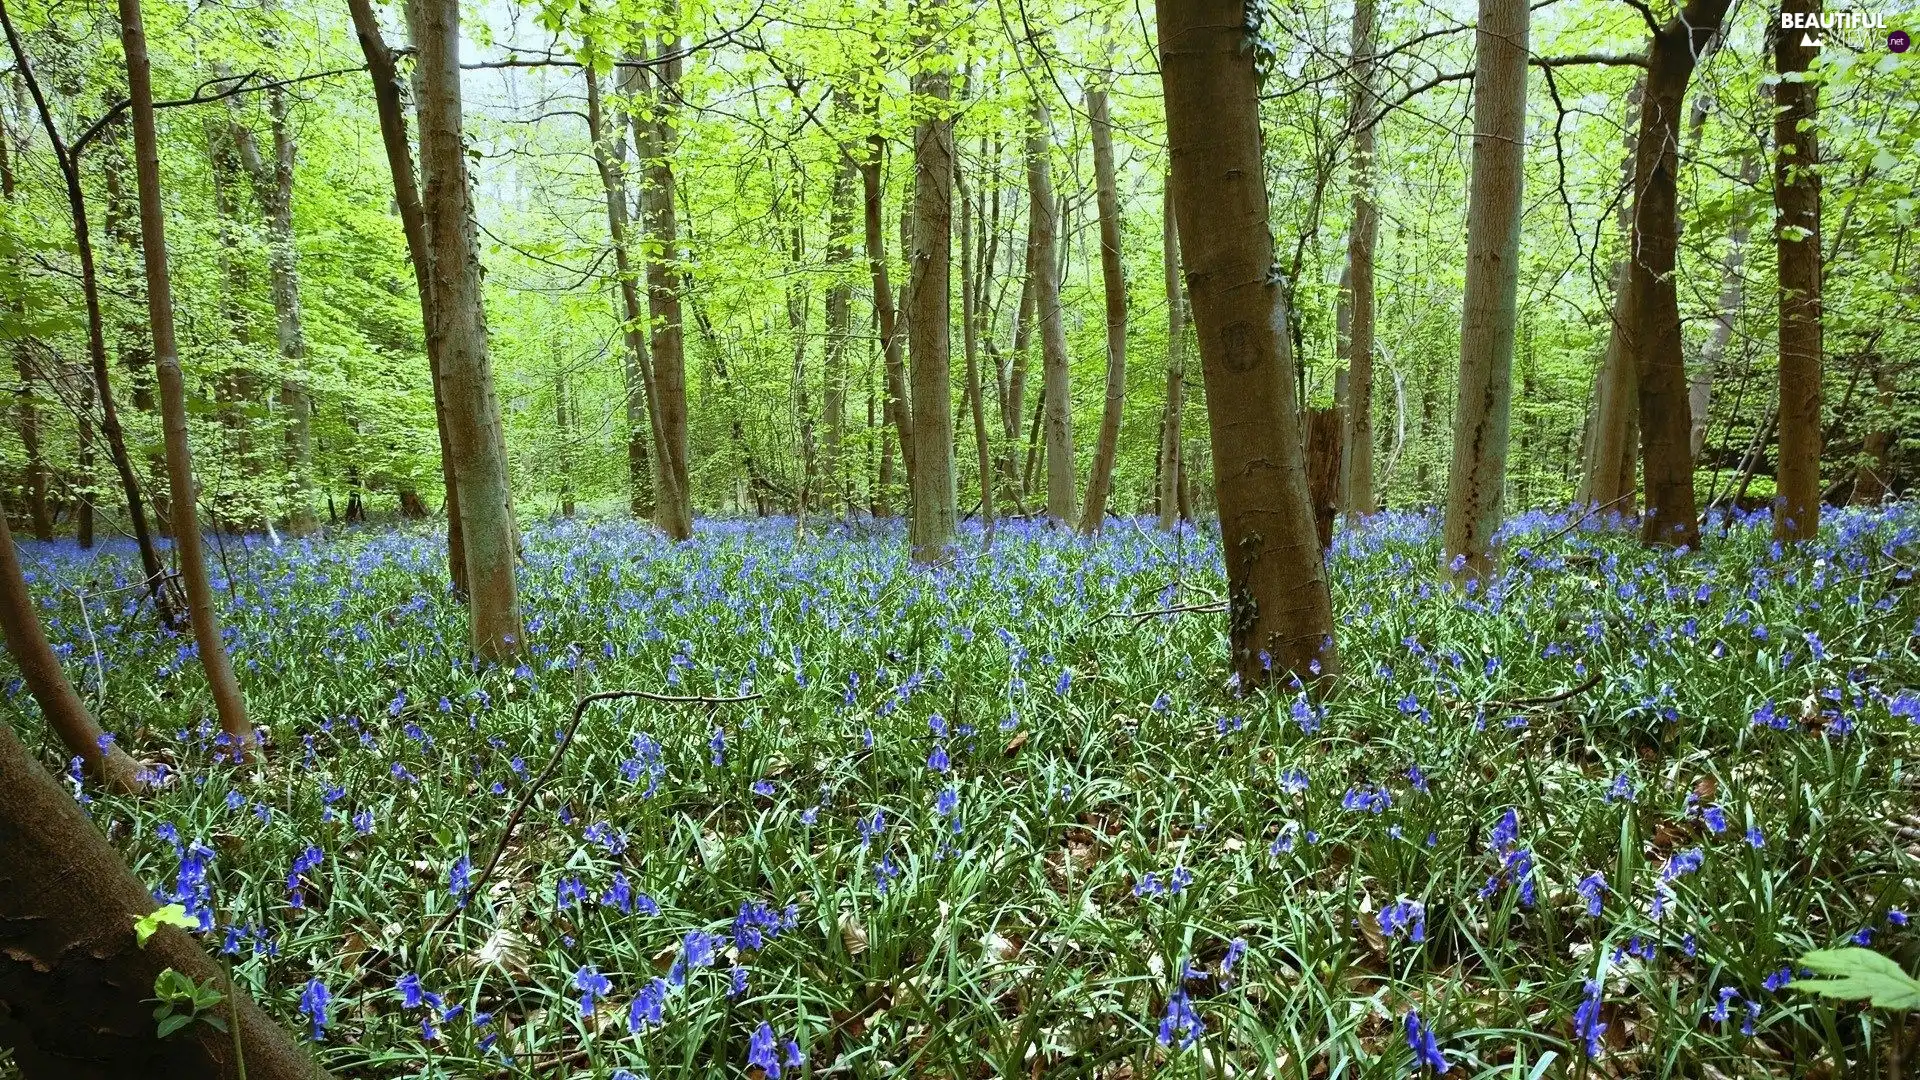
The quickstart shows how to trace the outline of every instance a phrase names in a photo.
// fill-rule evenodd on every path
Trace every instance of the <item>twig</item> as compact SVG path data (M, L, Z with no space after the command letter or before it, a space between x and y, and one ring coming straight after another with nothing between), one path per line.
M1586 511L1539 543L1537 547L1544 548L1572 531L1596 513L1614 506L1632 497L1634 493L1630 491L1604 504L1590 506Z
M537 794L559 766L581 723L588 706L598 702L628 699L639 699L669 703L690 703L714 705L751 701L764 696L759 693L735 696L666 695L637 690L609 690L589 694L576 701L569 724L548 763L527 786L506 820L501 837L479 876L467 891L474 896L480 896L502 857L522 816ZM460 909L457 904L440 917L423 940L430 941L444 930Z
M1551 704L1570 699L1592 689L1602 681L1602 673L1596 671L1580 684L1571 689L1547 695L1487 702L1484 705L1500 708L1530 707Z
M1223 600L1202 604L1184 605L1140 611L1110 611L1094 621L1102 621L1109 618L1124 618L1139 621L1156 616L1200 612L1217 612L1226 610L1227 604Z

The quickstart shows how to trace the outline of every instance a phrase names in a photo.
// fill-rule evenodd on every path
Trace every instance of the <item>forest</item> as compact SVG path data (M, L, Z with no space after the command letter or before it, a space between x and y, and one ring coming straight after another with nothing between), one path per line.
M1920 1055L1920 778L1920 440L1920 251L1920 72L1911 13L1791 0L905 0L0 0L0 630L0 1078L641 1077L1867 1077L1900 1080Z

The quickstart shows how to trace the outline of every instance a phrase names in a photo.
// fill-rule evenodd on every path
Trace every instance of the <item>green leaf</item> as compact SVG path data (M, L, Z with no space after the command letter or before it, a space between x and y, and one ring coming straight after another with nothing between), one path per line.
M1904 1010L1920 1009L1920 980L1915 980L1890 959L1874 951L1862 948L1844 948L1811 952L1801 957L1797 964L1821 975L1832 976L1823 980L1795 980L1788 987L1837 1000L1852 1001L1868 1001L1873 1007Z
M193 1017L189 1015L175 1014L162 1019L159 1023L157 1029L157 1036L163 1039L175 1033L192 1022Z
M170 925L191 930L198 929L200 924L197 918L189 916L181 904L167 904L144 916L135 919L134 928L138 945L143 949L151 936L163 925Z

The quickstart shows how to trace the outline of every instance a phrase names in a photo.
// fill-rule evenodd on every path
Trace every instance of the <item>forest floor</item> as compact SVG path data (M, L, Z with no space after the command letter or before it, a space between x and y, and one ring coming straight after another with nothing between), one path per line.
M1887 1019L1783 988L1787 965L1807 949L1865 942L1913 968L1920 941L1901 908L1920 906L1920 790L1909 761L1920 746L1920 506L1834 513L1815 544L1781 549L1761 522L1732 522L1693 554L1647 553L1625 531L1532 514L1508 525L1504 575L1484 594L1452 591L1438 571L1438 518L1390 513L1338 538L1330 566L1345 682L1319 707L1290 692L1240 699L1226 686L1222 615L1195 611L1223 593L1217 536L1119 523L1097 542L1017 526L930 572L909 569L897 528L710 521L678 548L630 521L556 521L525 530L526 660L484 669L467 662L465 614L446 588L440 537L424 531L361 530L319 542L227 541L215 569L240 682L271 743L259 765L227 765L190 640L155 632L128 552L26 544L22 553L54 642L105 726L169 782L138 800L84 793L94 818L160 897L205 915L207 944L236 956L238 979L342 1076L766 1076L1405 1076L1429 1031L1452 1076L1887 1076ZM747 702L594 701L542 784L579 698L615 688ZM478 881L516 803L532 803L490 879ZM16 680L7 691L24 733L42 730Z

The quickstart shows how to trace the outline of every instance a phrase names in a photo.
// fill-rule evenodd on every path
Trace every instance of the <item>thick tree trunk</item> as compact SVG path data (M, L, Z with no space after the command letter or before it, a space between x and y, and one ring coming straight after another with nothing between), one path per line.
M1648 545L1697 547L1700 538L1690 445L1687 388L1675 275L1678 241L1677 196L1678 146L1684 95L1696 61L1719 30L1729 0L1689 0L1685 7L1654 35L1648 51L1649 67L1636 145L1634 225L1629 258L1630 341L1636 369L1646 511L1642 520L1642 541Z
M425 347L429 364L447 516L449 576L456 596L467 596L464 541L461 533L457 479L447 423L447 410L440 372L444 343L432 307L431 253L425 226L394 58L384 41L370 0L348 0L352 20L371 76L377 112L394 191L395 200L414 271L422 316Z
M1774 139L1777 150L1774 173L1775 232L1779 283L1778 349L1779 453L1773 531L1778 540L1812 539L1818 531L1820 507L1822 312L1821 188L1816 129L1818 84L1794 77L1807 71L1819 46L1802 45L1804 33L1774 29L1775 70L1784 78L1775 85ZM1781 13L1819 16L1821 0L1783 0Z
M689 475L688 414L685 374L684 326L677 274L678 236L675 202L675 181L671 157L675 149L672 106L681 72L678 37L662 41L668 58L651 72L655 80L654 119L646 128L645 145L642 150L646 181L642 195L643 218L648 239L646 274L652 331L651 360L657 417L655 444L662 464L656 475L672 482L659 484L656 500L660 527L677 541L692 538L692 504Z
M911 251L908 325L914 443L909 531L913 560L930 564L944 557L953 544L956 518L950 367L951 242L954 153L952 118L946 114L952 82L943 57L936 54L913 77L914 98L928 102L929 111L915 128L914 243ZM939 10L944 0L929 0L926 15Z
M617 124L609 144L597 74L586 71L589 132L602 185L611 245L613 249L625 347L623 368L625 415L628 427L628 499L630 511L636 517L653 516L653 491L672 492L674 479L669 468L659 409L659 395L650 357L646 329L649 315L641 310L639 280L631 264L628 242L627 195L623 173L626 154L623 124ZM650 461L660 463L656 474L649 475Z
M1874 358L1874 379L1877 391L1879 426L1868 432L1863 441L1862 456L1857 468L1850 500L1854 506L1877 506L1891 492L1890 451L1893 438L1892 426L1895 402L1895 386L1890 368L1884 361Z
M852 285L847 273L852 257L851 241L854 185L858 183L858 164L850 154L842 153L830 196L827 261L833 276L826 298L827 341L824 364L822 469L828 493L826 503L835 513L849 513L852 506L852 489L842 458L846 436L847 354L851 333Z
M1595 383L1592 429L1583 458L1579 501L1588 506L1608 508L1609 513L1631 514L1638 485L1639 464L1637 440L1637 375L1630 348L1630 275L1626 254L1613 264L1611 282L1613 291L1607 342ZM1633 197L1639 110L1645 91L1644 77L1629 90L1622 161L1617 226L1624 243L1631 241Z
M35 380L30 353L32 341L23 339L14 343L11 349L19 384L15 391L16 419L26 462L24 486L30 524L35 539L45 541L53 539L52 520L48 510L47 497L50 476L41 452L38 408L33 386ZM0 198L11 207L15 198L16 180L12 162L11 135L4 122L0 122ZM17 313L24 313L24 305L16 302L13 308Z
M1343 510L1363 517L1377 510L1373 481L1374 439L1372 421L1375 306L1375 252L1378 230L1378 210L1373 197L1375 135L1372 120L1378 108L1375 90L1375 0L1356 0L1351 37L1353 79L1349 99L1349 122L1352 134L1353 219L1348 241L1348 269L1351 313L1348 336L1348 389L1343 432Z
M195 487L188 435L185 387L175 339L149 62L139 0L119 0L121 35L128 72L148 306L155 358L172 505L174 541L194 636L223 731L232 739L231 753L236 761L244 759L252 747L253 731L222 638L195 510Z
M9 654L48 724L70 755L83 759L88 775L117 793L133 793L139 789L138 767L131 757L117 745L103 739L104 733L66 677L38 621L4 513L0 513L0 622Z
M1722 262L1721 288L1711 329L1698 359L1698 365L1689 385L1689 450L1691 458L1697 463L1704 448L1708 428L1712 389L1727 346L1731 339L1742 300L1744 284L1743 267L1744 248L1750 235L1750 222L1744 217L1735 222L1730 231L1728 251ZM1750 153L1743 158L1740 175L1742 184L1750 187L1758 181L1759 157Z
M1338 672L1330 599L1307 488L1284 293L1271 274L1274 256L1266 188L1254 52L1239 0L1162 0L1156 12L1178 228L1203 369L1230 604L1228 630L1233 669L1244 687L1295 675L1312 683Z
M913 417L908 403L903 351L904 342L893 292L889 283L888 262L883 228L884 190L882 170L886 142L880 135L870 136L868 157L860 163L864 202L864 236L885 373L886 393L885 414L894 428L910 484L913 471ZM883 458L881 487L884 491L892 482L889 456Z
M1339 512L1339 495L1343 465L1343 436L1346 428L1340 405L1336 404L1333 408L1309 408L1306 462L1310 499L1313 507L1317 540L1323 554L1330 550L1335 523Z
M1172 530L1181 516L1180 480L1182 472L1182 414L1185 372L1186 303L1181 283L1179 243L1172 178L1170 173L1165 179L1163 198L1163 265L1168 314L1168 337L1166 371L1166 394L1160 434L1159 468L1157 498L1158 526L1163 530Z
M1482 580L1494 570L1493 538L1501 519L1509 435L1524 157L1529 11L1526 0L1480 0L1478 13L1472 171L1469 195L1466 280L1462 314L1460 375L1444 528L1444 554L1455 575Z
M1070 373L1060 296L1058 209L1052 187L1048 156L1051 139L1050 123L1044 101L1036 95L1026 145L1031 222L1027 272L1034 279L1035 315L1041 330L1048 518L1057 524L1071 524L1075 517L1076 491L1076 463L1073 444Z
M327 1075L293 1039L244 994L236 995L223 970L181 929L163 925L142 948L136 944L133 923L157 904L70 795L30 756L12 729L0 724L0 786L9 794L0 806L0 919L0 1040L29 1080L235 1080L242 1074L235 1050L238 1042L250 1080L323 1080ZM156 1038L150 996L155 979L167 967L229 995L213 1012L228 1024L228 1031L197 1022L164 1040Z
M520 654L524 643L515 581L516 541L508 474L487 339L478 255L468 223L471 215L460 85L458 0L418 0L417 68L424 223L430 250L432 310L443 345L440 378L447 407L448 434L454 458L466 567L472 648L482 658L500 661Z
M982 279L976 279L971 242L972 205L957 156L954 162L954 186L961 205L960 245L962 256L962 318L966 395L970 404L981 500L981 513L986 543L991 545L995 523L991 453L988 437L978 353ZM986 227L992 229L990 220Z
M1123 414L1126 381L1125 368L1127 309L1126 283L1122 257L1120 222L1107 93L1102 89L1088 90L1087 102L1091 125L1105 305L1107 357L1104 404L1079 531L1088 536L1096 535L1104 524Z

